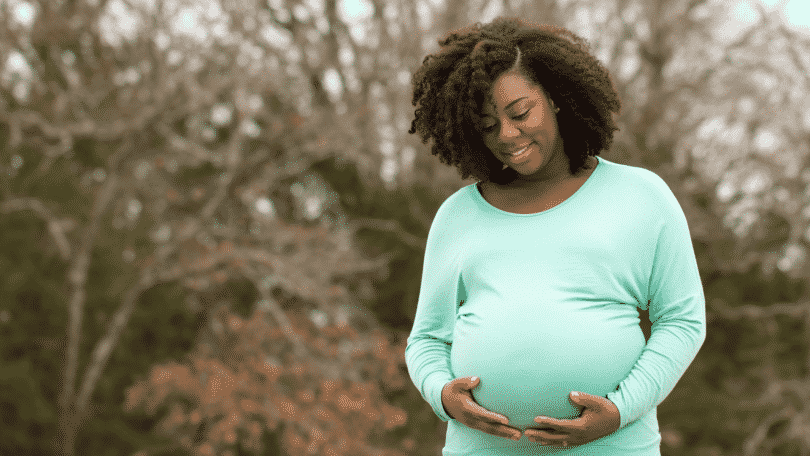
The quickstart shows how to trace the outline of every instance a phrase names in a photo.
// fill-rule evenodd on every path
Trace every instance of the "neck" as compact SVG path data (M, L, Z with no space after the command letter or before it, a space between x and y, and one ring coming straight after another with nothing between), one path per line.
M573 178L581 177L587 175L595 166L597 162L596 157L589 156L586 160L583 168L573 175L570 171L570 165L567 159L564 164L559 165L559 168L552 178L528 178L509 167L505 168L502 176L501 185L522 189L532 189L543 190L551 188L564 181Z

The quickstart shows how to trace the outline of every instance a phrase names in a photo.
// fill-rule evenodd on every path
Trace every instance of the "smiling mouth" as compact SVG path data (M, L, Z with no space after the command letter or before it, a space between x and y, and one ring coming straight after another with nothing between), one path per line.
M516 148L509 152L507 152L507 154L514 155L522 151L527 147L531 145L531 143L530 143L520 147Z
M523 148L511 154L503 154L507 159L511 161L519 160L525 158L528 154L533 143L531 143Z

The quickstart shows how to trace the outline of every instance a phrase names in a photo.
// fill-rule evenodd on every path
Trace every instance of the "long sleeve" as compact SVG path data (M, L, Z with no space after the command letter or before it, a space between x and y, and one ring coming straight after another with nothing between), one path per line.
M406 364L411 378L423 397L433 408L438 417L444 422L453 419L445 412L441 399L442 387L454 378L450 365L450 354L456 310L460 301L464 299L457 253L452 231L452 218L448 212L449 201L446 201L439 209L431 225L427 239L420 290L413 328L407 342L405 353Z
M675 196L663 180L653 173L649 172L652 183L660 190L657 207L647 208L656 215L658 222L657 230L658 234L648 290L648 302L650 319L652 325L650 338L633 368L615 391L608 394L608 399L615 403L621 414L621 428L638 419L653 408L658 406L669 394L696 356L706 337L705 298L686 217Z

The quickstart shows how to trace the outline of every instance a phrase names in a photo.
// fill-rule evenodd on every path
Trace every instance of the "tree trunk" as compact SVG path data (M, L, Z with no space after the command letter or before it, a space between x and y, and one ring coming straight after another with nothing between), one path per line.
M71 403L65 408L60 408L58 416L58 425L56 439L54 443L54 453L60 456L75 456L75 444L80 422L76 413L75 406Z

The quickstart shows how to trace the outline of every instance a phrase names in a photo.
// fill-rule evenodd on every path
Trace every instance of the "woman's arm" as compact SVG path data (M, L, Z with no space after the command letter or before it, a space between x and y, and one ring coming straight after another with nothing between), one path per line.
M621 427L637 419L662 402L670 393L696 356L706 337L705 298L686 217L674 194L660 177L654 175L653 182L659 190L660 200L657 210L657 240L648 289L648 305L650 320L652 324L650 337L638 360L628 375L619 385L618 390L607 394L607 398L615 403L621 414Z
M441 397L442 388L454 378L450 365L450 353L457 306L465 298L460 278L460 271L456 257L458 237L452 234L454 217L450 214L452 206L452 197L440 207L431 225L427 240L418 303L413 327L407 342L405 353L405 359L411 379L423 397L433 408L437 416L444 422L452 419L445 411Z

